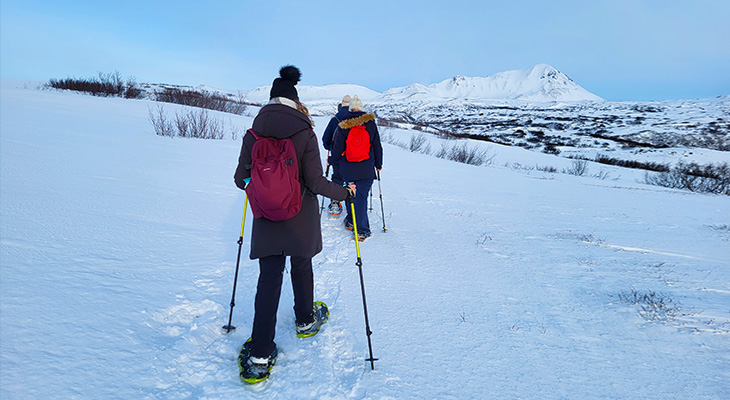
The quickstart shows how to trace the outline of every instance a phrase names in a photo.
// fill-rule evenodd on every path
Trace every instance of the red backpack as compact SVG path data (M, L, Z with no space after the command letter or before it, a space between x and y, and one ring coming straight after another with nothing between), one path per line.
M346 142L345 156L347 161L352 162L359 162L368 159L370 156L370 137L368 132L363 124L350 128Z
M249 198L254 218L266 218L273 221L281 221L291 218L300 212L302 201L301 186L299 180L299 170L296 153L293 142L290 138L277 139L258 136L252 129L248 130L256 139L251 151L252 166L251 171L251 181L247 184L245 189Z

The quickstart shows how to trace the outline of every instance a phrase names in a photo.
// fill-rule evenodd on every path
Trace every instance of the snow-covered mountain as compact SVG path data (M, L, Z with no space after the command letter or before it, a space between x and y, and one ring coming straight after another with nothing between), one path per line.
M509 100L536 102L571 101L604 101L600 97L593 94L581 87L564 74L547 64L539 64L530 68L503 72L487 77L473 77L457 76L429 86L414 84L404 87L390 89L383 93L381 99L385 101L395 101L412 99L421 100L428 98L462 99Z
M356 94L365 101L380 104L409 101L429 102L444 99L473 99L506 101L549 102L604 101L601 97L593 94L581 87L564 74L548 64L538 64L527 69L502 72L486 77L475 77L457 76L428 86L416 83L403 87L392 88L380 93L363 86L351 84L332 84L321 86L297 85L299 96L308 106L339 101L346 94L352 95ZM260 104L268 101L271 85L258 87L246 93L247 101Z

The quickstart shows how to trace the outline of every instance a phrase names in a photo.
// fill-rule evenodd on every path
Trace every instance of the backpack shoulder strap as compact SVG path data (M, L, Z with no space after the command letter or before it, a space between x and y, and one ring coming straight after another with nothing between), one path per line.
M252 134L256 140L259 140L261 137L257 135L253 129L251 128L252 129L248 129L248 132Z

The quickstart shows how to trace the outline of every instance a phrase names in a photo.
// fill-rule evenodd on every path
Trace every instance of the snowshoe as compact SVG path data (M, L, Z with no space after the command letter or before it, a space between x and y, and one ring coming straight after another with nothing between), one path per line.
M361 232L358 232L357 236L357 240L358 240L361 242L365 241L364 240L372 235L371 231L365 231ZM353 239L355 238L354 236Z
M344 224L345 228L351 231L355 230L354 229L354 227L351 221L349 221L346 219L345 218Z
M337 216L341 214L343 210L343 208L341 202L336 202L334 201L330 203L328 207L329 213L332 216Z
M249 346L251 339L249 338L243 345L238 358L239 374L242 381L249 384L253 384L261 382L268 378L272 369L276 362L278 354L276 346L273 351L268 357L260 358L251 356Z
M322 325L327 322L329 315L329 310L325 303L317 300L313 305L313 321L308 323L296 323L296 331L297 337L302 338L314 336L318 333Z

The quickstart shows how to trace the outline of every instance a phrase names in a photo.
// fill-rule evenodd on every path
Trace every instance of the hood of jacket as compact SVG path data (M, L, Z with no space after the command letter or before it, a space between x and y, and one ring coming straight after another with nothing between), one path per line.
M349 108L348 106L338 106L338 110L336 114L335 113L335 117L338 121L342 121L348 117L350 113Z
M362 113L361 115L346 119L339 123L338 126L343 129L348 129L352 128L356 126L365 125L367 122L375 120L375 113Z
M305 130L312 129L312 125L309 118L301 112L285 104L269 103L262 108L254 119L252 128L258 135L268 137L279 139L290 137L299 132Z

